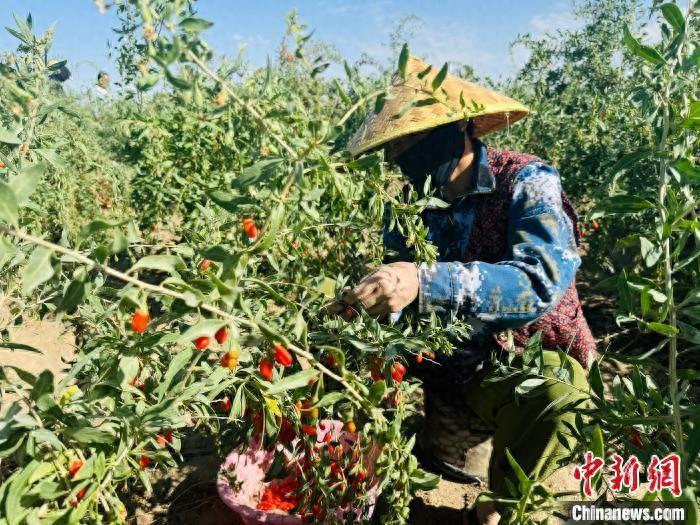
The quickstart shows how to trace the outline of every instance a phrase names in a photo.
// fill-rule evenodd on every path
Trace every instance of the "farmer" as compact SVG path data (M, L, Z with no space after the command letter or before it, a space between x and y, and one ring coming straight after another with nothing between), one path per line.
M100 110L108 98L109 96L109 91L110 77L108 73L104 71L100 71L97 76L97 82L92 88L90 95L92 102L92 110L94 119L100 121Z
M435 312L447 320L454 314L468 323L473 330L471 339L456 347L453 356L416 366L426 393L426 424L421 437L422 457L447 478L467 482L474 479L454 457L463 457L469 431L475 417L493 433L493 450L488 469L488 484L494 493L508 496L507 481L519 485L505 454L507 448L530 477L542 479L557 469L557 462L569 452L559 439L574 443L565 423L574 424L575 408L585 402L587 386L585 370L595 354L593 338L582 312L575 285L575 275L580 263L576 214L562 192L558 171L532 155L494 149L479 139L525 117L529 110L509 97L449 75L438 89L439 104L419 104L400 114L407 102L426 98L437 69L420 79L428 65L412 57L408 63L406 80L393 83L392 94L378 114L371 113L350 142L349 150L357 155L383 146L388 161L399 167L420 193L429 175L433 192L450 206L425 208L421 217L429 229L429 240L439 248L438 263L414 264L411 249L400 234L385 227L384 242L397 261L382 266L363 278L354 289L347 289L334 309L340 313L346 305L364 308L371 316L384 317L412 308L420 315ZM566 352L573 386L560 381L546 381L528 394L516 398L515 387L524 380L522 375L495 382L483 382L494 350L522 349L531 336L539 333L544 351L545 375L552 377L562 367L557 349ZM497 523L500 516L491 502L480 502L475 508L479 523ZM475 110L465 118L460 99Z

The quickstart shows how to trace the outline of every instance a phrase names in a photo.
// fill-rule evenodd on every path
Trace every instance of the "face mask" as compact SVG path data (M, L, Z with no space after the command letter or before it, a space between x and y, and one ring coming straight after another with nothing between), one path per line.
M430 175L432 188L439 188L446 183L454 170L464 150L464 135L456 123L440 127L399 155L395 161L402 171L411 181L416 188L421 191L426 179Z

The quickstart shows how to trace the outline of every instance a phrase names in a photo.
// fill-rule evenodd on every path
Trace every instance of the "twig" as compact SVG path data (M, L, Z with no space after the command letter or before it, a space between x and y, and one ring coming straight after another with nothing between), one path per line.
M144 282L134 277L93 260L72 249L55 244L22 231L5 225L0 225L0 232L65 255L90 268L95 269L120 280L131 284L143 290L185 301L185 294L157 285ZM299 356L303 357L309 361L314 368L338 382L359 402L363 404L365 400L347 380L332 371L319 362L313 354L291 343L288 348ZM203 310L252 330L261 330L256 322L230 314L213 305L202 303L199 307Z
M194 52L188 49L187 55L205 74L221 85L226 92L236 103L240 105L248 111L274 140L288 153L293 157L296 157L296 152L284 139L272 130L258 110L244 100L233 90L232 90L224 80L207 66Z

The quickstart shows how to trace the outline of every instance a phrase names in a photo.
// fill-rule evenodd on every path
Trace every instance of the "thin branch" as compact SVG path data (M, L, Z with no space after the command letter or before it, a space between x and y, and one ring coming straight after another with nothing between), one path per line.
M260 124L271 137L274 140L288 153L293 157L296 157L296 152L283 138L271 129L264 118L257 109L245 101L232 89L228 85L220 76L213 71L192 51L188 49L187 55L191 61L197 65L203 72L213 80L222 85L222 89L238 104L244 108Z
M134 277L93 260L74 250L55 244L22 231L5 225L0 225L0 232L10 235L14 237L65 255L89 268L98 270L115 278L133 285L143 290L159 295L167 296L184 301L186 298L184 294L161 286L144 282ZM359 402L363 404L365 400L347 380L329 369L318 361L313 354L291 343L289 349L310 362L312 366L324 374L338 382ZM213 305L202 303L199 308L234 323L252 330L261 330L256 322L228 313Z

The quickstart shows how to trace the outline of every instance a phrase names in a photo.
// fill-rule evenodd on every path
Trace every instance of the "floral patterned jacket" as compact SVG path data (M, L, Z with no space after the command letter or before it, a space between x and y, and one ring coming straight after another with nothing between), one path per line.
M540 331L544 349L563 349L586 367L595 353L594 341L582 311L575 285L575 275L581 261L577 252L578 236L578 220L575 212L563 193L558 171L534 156L494 149L477 142L478 162L470 190L447 208L430 208L423 211L423 220L429 229L429 238L439 249L439 262L419 265L420 289L418 303L419 313L457 314L473 327L472 338L456 354L454 359L476 370L488 357L488 351L508 346L511 336L516 347L522 348L531 336ZM410 260L411 255L401 234L384 228L385 247L399 259Z

